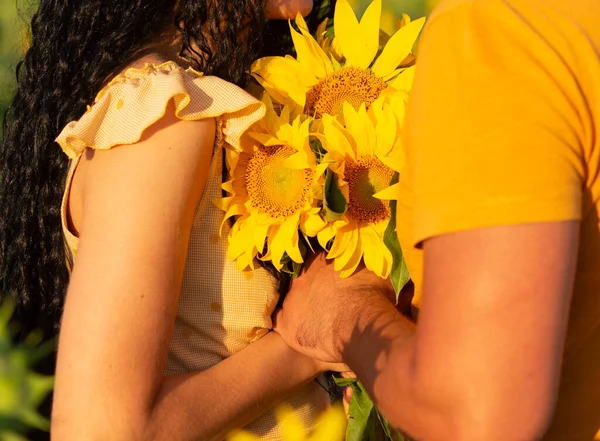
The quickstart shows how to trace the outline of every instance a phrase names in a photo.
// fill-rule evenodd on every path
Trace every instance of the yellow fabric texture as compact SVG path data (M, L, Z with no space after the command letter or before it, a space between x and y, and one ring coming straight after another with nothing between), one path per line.
M559 441L592 440L600 427L600 184L600 28L600 3L594 0L446 0L432 15L421 41L418 67L406 124L406 167L402 174L397 228L408 266L417 286L415 304L419 304L421 295L422 257L419 244L432 236L489 226L570 220L581 221L581 239L559 400L555 418L545 439Z
M222 238L218 235L223 213L210 202L221 195L223 148L239 149L239 141L243 131L264 115L264 106L238 87L216 77L202 75L190 69L185 70L172 61L158 66L148 65L141 69L131 69L116 78L99 93L94 104L80 120L69 123L56 140L72 161L62 206L63 229L71 257L75 258L79 241L67 228L67 205L72 176L84 148L105 149L138 141L146 129L162 117L168 104L173 101L177 117L187 120L196 120L212 117L217 118L217 139L204 192L195 212L179 300L178 311L167 362L166 375L205 370L264 336L272 328L271 315L278 301L277 282L266 270L258 269L249 276L237 270L234 263L227 260L227 227ZM293 407L307 428L313 427L316 418L329 404L328 395L316 382L312 382L284 401ZM282 440L282 435L274 412L269 411L245 428L265 440Z

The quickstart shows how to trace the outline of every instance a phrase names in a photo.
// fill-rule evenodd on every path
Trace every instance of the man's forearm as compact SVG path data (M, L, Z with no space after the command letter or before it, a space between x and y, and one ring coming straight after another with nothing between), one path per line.
M417 379L414 353L415 345L415 324L403 316L384 298L375 298L369 305L368 310L362 312L344 353L345 361L356 374L366 388L377 407L393 426L418 439L437 440L453 432L448 426L447 420L443 418L428 404L419 399L420 388Z

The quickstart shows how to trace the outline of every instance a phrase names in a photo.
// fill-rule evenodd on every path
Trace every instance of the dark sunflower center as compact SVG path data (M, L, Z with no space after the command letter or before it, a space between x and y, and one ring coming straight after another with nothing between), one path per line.
M305 109L304 110L305 114L321 118L323 114L329 114L337 116L342 114L343 106L344 102L348 102L357 110L364 102L367 108L379 97L381 93L387 86L385 82L370 71L354 67L347 67L336 71L321 81L307 92Z
M295 152L292 148L285 146L260 146L250 160L245 173L245 180L247 192L253 207L275 218L282 216L286 217L293 214L303 207L314 177L314 171L309 169L291 169L284 166L283 162Z
M376 198L372 196L388 187L394 174L393 170L385 165L378 159L372 156L366 156L361 158L357 161L346 165L345 174L345 178L349 186L349 193L348 212L356 221L367 223L376 223L390 218L390 210L389 203Z

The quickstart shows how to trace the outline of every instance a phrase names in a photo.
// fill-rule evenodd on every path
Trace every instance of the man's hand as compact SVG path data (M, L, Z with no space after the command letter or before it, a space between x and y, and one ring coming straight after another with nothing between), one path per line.
M371 305L384 303L391 307L389 300L395 300L395 294L389 281L380 278L364 268L360 269L350 278L343 279L334 271L332 263L327 262L322 252L312 262L307 262L304 270L300 277L294 280L282 308L275 315L274 328L292 348L315 359L333 363L343 362L343 353L361 319L367 318L365 313Z

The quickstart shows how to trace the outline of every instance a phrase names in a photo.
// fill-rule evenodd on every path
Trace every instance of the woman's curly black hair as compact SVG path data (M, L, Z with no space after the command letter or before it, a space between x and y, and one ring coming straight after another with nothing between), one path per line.
M175 25L182 35L181 55L194 65L197 70L217 76L243 86L248 78L247 72L252 61L264 54L280 54L290 49L287 23L267 24L264 14L265 0L84 0L41 0L31 23L31 44L23 60L16 65L17 87L16 93L4 116L0 161L0 291L16 297L23 336L32 329L41 329L48 336L55 335L60 318L68 279L64 240L61 228L60 208L69 161L54 140L66 124L81 117L102 87L115 75L141 56L148 47L159 42L168 29ZM309 22L314 28L329 0L316 0L316 12L309 17ZM242 45L239 35L245 35Z

